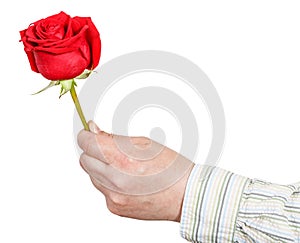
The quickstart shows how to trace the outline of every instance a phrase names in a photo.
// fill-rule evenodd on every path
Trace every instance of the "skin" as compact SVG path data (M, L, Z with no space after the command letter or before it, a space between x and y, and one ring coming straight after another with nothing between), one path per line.
M190 161L176 152L146 137L129 137L109 134L100 130L94 122L89 122L90 132L83 130L78 134L78 144L83 151L80 157L80 165L86 171L95 187L105 196L107 207L112 213L120 216L146 220L167 220L180 222L182 205L187 181L194 164Z

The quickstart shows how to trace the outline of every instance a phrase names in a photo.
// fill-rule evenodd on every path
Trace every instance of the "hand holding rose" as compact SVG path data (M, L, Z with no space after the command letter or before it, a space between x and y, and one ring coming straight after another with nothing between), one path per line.
M181 209L187 181L193 165L193 163L174 151L147 138L143 137L130 137L107 134L99 129L94 122L89 122L91 132L85 131L81 131L78 136L78 144L82 148L83 152L80 158L80 163L83 168L89 175L96 188L103 193L106 199L108 209L113 213L122 216L140 219L147 219L180 221ZM129 156L119 148L130 148L132 145L144 155L151 153L154 149L158 151L157 155L150 159L142 161ZM180 175L177 180L167 186L163 185L166 179L161 172L169 170L170 175L178 174ZM176 166L171 166L176 158L179 160ZM155 192L149 193L152 187L158 188ZM156 180L147 179L154 175ZM156 185L162 185L160 189ZM139 192L138 194L129 192Z

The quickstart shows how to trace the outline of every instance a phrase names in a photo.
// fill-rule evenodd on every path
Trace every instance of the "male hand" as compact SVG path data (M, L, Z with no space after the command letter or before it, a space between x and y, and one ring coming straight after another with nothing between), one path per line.
M100 130L95 123L89 121L90 132L82 130L78 135L78 143L83 152L80 157L80 163L82 167L89 175L94 186L105 195L108 209L113 213L121 216L139 219L170 220L180 222L181 210L186 184L190 173L194 164L183 156L168 148L146 137L131 137L108 134Z

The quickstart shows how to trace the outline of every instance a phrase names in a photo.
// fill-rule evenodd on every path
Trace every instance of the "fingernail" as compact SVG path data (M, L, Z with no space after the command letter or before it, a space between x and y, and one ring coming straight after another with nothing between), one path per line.
M100 128L96 125L97 124L92 121L89 122L89 127L92 132L97 134L101 131Z

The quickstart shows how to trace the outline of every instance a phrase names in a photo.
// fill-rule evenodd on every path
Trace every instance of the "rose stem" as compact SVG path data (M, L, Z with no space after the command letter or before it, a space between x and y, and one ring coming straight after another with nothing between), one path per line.
M88 131L90 131L87 123L81 108L77 95L74 85L74 81L71 86L70 92L74 103L78 114L80 118L85 130Z

